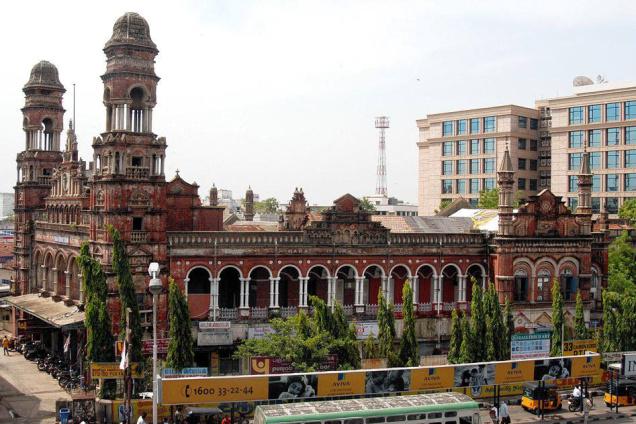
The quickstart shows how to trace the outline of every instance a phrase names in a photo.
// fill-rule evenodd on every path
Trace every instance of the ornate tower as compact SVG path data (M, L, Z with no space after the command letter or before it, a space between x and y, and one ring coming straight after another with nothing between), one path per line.
M213 182L213 185L211 189L210 188L210 193L209 198L210 206L218 206L218 190Z
M307 222L309 209L308 209L306 200L302 188L296 188L292 198L284 214L284 218L281 224L281 230L296 231L300 231Z
M592 217L591 201L592 183L592 178L593 176L590 167L589 154L586 147L584 152L578 176L578 202L576 212L577 220L581 226L581 235L588 235L591 233L592 225L591 217Z
M498 236L508 236L512 235L513 201L514 172L507 143L500 166L497 173L498 179L499 194L498 211Z
M60 151L60 138L63 127L64 110L62 106L62 99L65 89L59 80L57 67L46 61L41 61L32 68L30 77L23 89L25 96L25 105L23 109L23 129L25 133L25 149L17 155L17 183L14 188L15 196L15 284L12 290L15 294L29 293L29 274L33 272L30 255L33 233L34 210L44 208L45 198L50 194L52 174L62 160L62 155Z
M102 253L102 263L110 264L109 238L106 228L109 223L119 230L125 242L136 245L131 249L131 267L138 272L145 271L149 262L154 261L166 263L166 226L164 161L166 147L165 138L158 138L153 132L152 112L156 102L156 88L159 80L154 70L154 62L158 51L150 36L149 24L139 14L129 12L120 17L114 25L113 32L104 49L107 59L106 73L102 77L104 88L103 100L106 110L106 131L93 140L94 158L93 186L90 203L93 212L91 223L91 238Z
M244 219L247 221L252 221L254 216L254 197L253 192L250 186L246 192L245 199L245 206Z

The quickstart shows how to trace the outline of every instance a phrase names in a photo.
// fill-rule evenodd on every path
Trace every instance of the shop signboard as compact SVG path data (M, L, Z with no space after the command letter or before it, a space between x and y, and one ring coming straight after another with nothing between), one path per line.
M632 353L630 354L624 354L622 360L622 372L623 376L628 377L632 377L636 376L636 353Z
M124 379L124 370L120 369L120 364L117 362L107 363L99 362L93 362L91 365L91 379ZM143 370L139 363L132 363L130 366L133 379L134 378L143 378Z
M160 404L165 405L170 405L200 403L232 402L261 400L268 399L269 376L233 376L231 377L216 377L161 380Z
M197 335L197 342L198 346L204 346L227 345L233 345L233 339L232 334L230 329L218 329L213 331L199 331Z
M250 358L250 374L282 374L296 372L291 361L281 358L269 356L254 356ZM328 355L325 359L318 367L318 371L332 371L336 369L338 365L338 360L337 355Z
M168 350L169 340L171 339L165 338L157 338L157 350L158 354L166 354ZM145 355L149 355L153 353L153 340L142 340L142 353Z
M231 323L228 321L201 321L198 323L199 329L203 331L208 330L218 330L216 329L229 330L231 327Z
M366 322L359 322L355 323L356 337L358 339L366 339L370 337L370 336L377 337L379 332L378 325L378 321L370 321Z
M513 334L511 342L511 359L513 360L533 358L540 358L549 356L550 348L550 332L538 332L533 334Z
M596 340L590 340L580 340L568 341L564 342L563 347L563 356L574 356L583 355L587 352L598 352L598 344Z
M171 368L165 368L161 370L161 376L165 378L172 378L195 377L207 377L208 373L208 367L189 367L178 370Z

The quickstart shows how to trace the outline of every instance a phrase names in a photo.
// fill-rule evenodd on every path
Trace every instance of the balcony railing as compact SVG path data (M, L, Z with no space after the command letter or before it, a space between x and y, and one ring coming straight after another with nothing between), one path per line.
M250 317L254 319L267 319L268 317L268 308L266 307L252 307L250 310Z
M297 307L295 306L289 306L287 307L281 307L280 310L280 315L282 318L286 318L297 314Z
M343 309L346 316L351 316L354 314L355 308L354 310L354 305L343 305Z
M149 168L146 167L130 166L126 168L126 177L134 179L147 179L149 175Z
M131 233L131 237L130 239L131 243L146 243L148 238L148 233L144 231L132 231Z
M229 321L236 320L238 317L238 309L236 308L220 308L218 309L219 319L225 321Z

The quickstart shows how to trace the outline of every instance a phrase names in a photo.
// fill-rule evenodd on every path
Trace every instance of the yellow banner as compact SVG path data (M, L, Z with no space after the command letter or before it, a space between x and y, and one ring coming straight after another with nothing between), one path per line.
M166 404L181 404L240 401L261 400L268 399L268 376L255 376L245 377L235 376L235 377L168 379L162 380L162 390L161 403Z
M598 345L596 340L576 340L574 341L570 341L564 342L563 347L563 356L572 356L585 355L586 352L598 352Z
M601 374L600 361L600 355L595 356L577 357L572 358L571 377L577 378L584 377L592 377Z
M520 361L516 362L511 362L495 363L495 384L515 383L534 380L534 361Z
M423 390L451 388L454 383L454 367L450 366L446 366L444 367L433 367L413 369L411 372L411 379L410 390L414 391Z
M364 394L365 392L365 372L355 372L351 373L334 373L318 374L318 391L317 395L321 397L326 396L338 396Z
M486 398L493 397L495 393L495 385L484 385L486 386L466 387L456 387L452 389L455 392L464 393L471 397L476 398ZM499 392L501 396L511 396L518 395L523 393L523 388L522 384L505 384L500 386L499 387Z
M124 379L124 371L119 368L119 363L113 362L115 363L91 363L91 375L92 379ZM143 369L141 368L139 363L132 363L130 366L133 379L134 378L143 378Z

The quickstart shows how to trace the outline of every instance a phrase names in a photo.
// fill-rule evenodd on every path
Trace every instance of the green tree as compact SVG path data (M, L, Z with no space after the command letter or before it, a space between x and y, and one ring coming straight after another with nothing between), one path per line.
M169 282L168 308L169 330L169 341L167 357L167 367L179 369L190 367L194 364L194 353L193 349L194 343L192 335L189 307L186 299L180 288L175 282L171 276Z
M436 209L436 213L440 212L447 208L452 202L452 199L441 199L440 204L437 210Z
M454 309L451 314L451 323L449 353L448 351L447 359L449 363L454 364L459 362L463 337L462 330L462 324L460 314L458 310Z
M499 188L494 188L489 190L483 190L479 193L478 208L485 209L497 209L499 200Z
M603 324L602 343L601 348L603 352L613 352L622 351L621 347L621 341L619 337L619 322L621 318L619 309L620 307L620 294L606 290L602 292L603 296Z
M618 214L620 218L628 220L632 225L636 224L636 199L630 199L624 201L622 206L619 209Z
M273 214L277 212L279 208L279 201L275 198L271 197L260 201L254 202L254 211L257 213L263 214L261 213Z
M87 348L86 357L89 362L111 362L115 360L114 347L114 341L110 316L107 309L108 291L105 275L99 262L90 256L88 242L82 244L77 262L83 276L83 285L86 298L85 309L85 326L87 330ZM107 399L114 399L116 384L116 380L106 380L100 389L100 397Z
M411 281L406 280L403 285L402 297L403 331L402 336L400 340L399 359L401 366L413 367L419 365L419 351L415 331L415 319L413 305L413 293L410 282Z
M471 278L472 284L472 296L470 322L472 337L471 350L471 361L478 362L485 360L486 352L486 319L483 300L483 292L481 287L472 276Z
M574 335L577 340L585 340L589 337L588 330L586 327L584 318L582 297L580 291L577 291L576 300L576 304L574 322Z
M328 319L332 324L325 328L317 325L317 332L325 332L330 335L330 341L328 346L329 352L338 356L338 360L341 369L354 369L359 368L361 364L360 359L359 345L353 324L349 323L343 308L339 302L335 304L332 312L321 298L311 296L311 303L315 309L317 304L322 304L324 309L331 315Z
M504 322L504 335L505 335L502 346L502 355L501 360L507 360L511 359L511 341L515 330L511 304L508 298L506 300L503 312Z
M363 197L360 202L359 206L360 210L365 212L372 213L376 211L376 207L375 206L367 197Z
M377 339L373 335L369 335L364 341L361 346L362 350L362 355L363 359L375 359L380 357L379 349Z
M387 303L381 290L378 295L378 311L377 315L378 325L378 336L379 350L382 357L387 359L387 363L389 367L397 366L397 357L394 348L394 343L396 336L394 315L392 305Z
M495 340L492 323L492 319L490 316L486 316L485 319L486 328L485 347L486 348L485 355L483 358L483 360L488 362L498 360L496 356L496 349Z
M506 339L506 330L504 324L504 318L503 313L494 284L489 283L487 290L486 289L484 299L486 317L490 320L490 327L492 327L492 337L493 353L495 360L505 360L510 358L506 357L505 353L510 346L510 341Z
M461 327L462 339L459 358L457 363L466 363L473 362L473 357L474 351L472 345L474 340L472 332L470 323L465 313L462 310L461 323Z
M636 251L633 247L629 232L625 231L611 243L608 249L608 290L614 292L636 294L636 287L634 283L636 280Z
M551 292L552 296L552 320L553 328L551 340L551 347L550 356L562 356L562 327L564 324L564 320L563 301L559 281L555 278L553 281Z
M126 326L128 325L131 331L130 354L130 362L144 361L141 349L142 330L138 305L131 271L125 244L121 238L119 231L109 224L108 231L113 243L112 267L115 274L119 292L119 299L121 307L120 324L120 339L124 340L126 336ZM130 309L130 325L127 324L128 314L126 309Z

